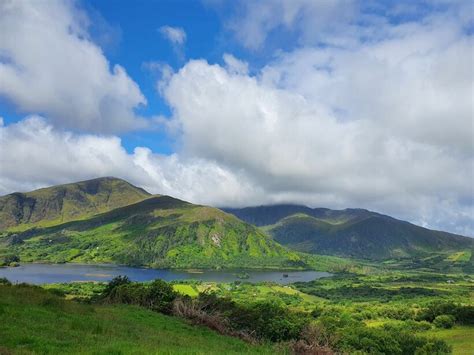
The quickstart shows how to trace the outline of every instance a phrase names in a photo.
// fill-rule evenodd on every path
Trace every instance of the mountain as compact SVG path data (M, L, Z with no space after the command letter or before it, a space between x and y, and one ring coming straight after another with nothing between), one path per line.
M151 196L148 192L123 180L111 177L105 177L91 180L45 188L26 193L14 193L0 197L0 231L8 229L24 230L34 226L46 226L86 218L98 213L106 212L110 210L143 200Z
M0 234L0 255L13 255L22 262L58 262L111 263L142 266L187 268L250 267L306 267L297 253L287 250L257 228L242 221L237 218L218 209L189 203L167 196L153 196L121 180L106 178L75 184L65 185L42 190L43 201L66 201L69 207L66 211L79 211L82 205L86 208L80 219L62 223L65 209L57 204L42 202L45 207L38 211L33 208L35 219L19 219L31 228L23 230L7 230ZM96 211L111 209L113 200L115 205L125 204L128 199L143 199L138 202L97 214L92 214ZM28 197L40 195L36 192L24 194ZM67 214L69 220L80 214ZM4 211L12 211L12 206L5 206ZM76 207L73 197L82 204ZM59 194L64 197L52 199Z
M361 209L334 210L323 208L312 208L296 205L275 205L224 210L249 223L259 226L280 243L294 250L329 255L377 260L394 258L421 257L434 253L445 253L465 250L470 253L474 246L474 239L445 232L431 230L381 214Z

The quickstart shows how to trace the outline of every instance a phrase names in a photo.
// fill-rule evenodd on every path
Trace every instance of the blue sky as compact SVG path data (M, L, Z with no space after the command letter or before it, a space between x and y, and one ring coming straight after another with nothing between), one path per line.
M154 193L163 193L199 203L221 206L240 206L286 202L334 208L358 207L371 209L422 225L474 236L474 202L473 52L474 4L469 1L359 1L269 0L137 1L73 0L21 1L6 0L0 3L0 118L0 192L25 191L44 186L109 175L123 178Z

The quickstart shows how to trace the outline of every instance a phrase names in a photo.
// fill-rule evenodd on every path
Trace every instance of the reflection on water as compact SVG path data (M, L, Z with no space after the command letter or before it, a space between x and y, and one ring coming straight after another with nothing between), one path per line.
M248 282L258 282L269 281L284 284L311 281L318 278L331 276L328 272L306 271L233 270L185 270L151 269L110 265L57 264L24 264L18 267L0 268L0 277L5 277L12 282L17 283L24 282L33 284L56 283L79 281L107 281L118 275L126 275L133 281L147 281L159 278L167 281L178 280L198 280L212 282L230 282L240 280ZM242 280L242 275L246 276Z

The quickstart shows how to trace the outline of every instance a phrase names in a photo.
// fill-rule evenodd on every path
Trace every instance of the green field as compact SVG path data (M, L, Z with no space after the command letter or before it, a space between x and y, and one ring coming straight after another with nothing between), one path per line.
M253 346L238 339L220 335L204 327L189 325L182 320L133 306L118 305L110 306L81 304L63 299L41 288L0 286L0 354L42 354L46 353L57 354L73 353L78 354L149 354L153 353L168 354L185 352L191 354L271 353L275 353L275 349L269 346Z
M453 354L464 355L470 355L474 354L474 327L457 326L451 329L444 329L442 330L438 329L427 332L427 334L444 340L453 347Z

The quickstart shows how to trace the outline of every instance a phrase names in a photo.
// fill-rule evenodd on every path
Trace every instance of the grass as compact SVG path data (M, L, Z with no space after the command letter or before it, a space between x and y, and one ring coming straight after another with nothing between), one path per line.
M167 316L131 306L111 306L82 304L65 300L39 287L0 286L0 353L27 354L39 353L62 354L68 353L81 354L148 354L152 353L169 354L178 353L201 354L262 353L274 353L275 349L265 345L257 346L248 344L240 340L220 335L206 328L190 325L177 318Z
M427 332L424 334L433 336L437 338L445 340L449 344L453 347L453 354L466 355L470 355L474 354L474 327L464 326L457 326L451 329L438 329Z

